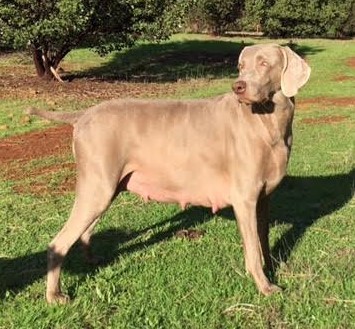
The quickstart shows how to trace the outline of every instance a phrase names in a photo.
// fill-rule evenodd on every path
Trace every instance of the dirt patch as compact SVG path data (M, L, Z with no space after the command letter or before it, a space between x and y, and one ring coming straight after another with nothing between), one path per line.
M13 188L15 192L22 194L26 194L43 195L41 194L60 195L74 191L76 179L75 178L75 163L60 163L42 170L41 168L28 171L19 172L13 169L8 172L9 176L12 175L14 184ZM5 177L11 180L11 177Z
M41 176L47 176L60 171L66 170L75 171L75 163L59 163L57 164L34 167L29 170L24 170L21 164L16 164L8 166L7 170L4 171L4 174L8 180L16 180L25 178L29 179L34 178Z
M355 77L351 76L341 75L336 77L332 80L339 82L347 81L351 80L355 80ZM355 68L355 57L351 57L346 60L346 65L350 67L351 68Z
M314 125L319 124L334 124L342 122L347 120L349 118L346 116L323 116L325 117L311 118L305 118L301 120L301 123Z
M54 194L67 192L74 190L75 180L75 163L58 163L50 165L28 166L31 161L52 156L60 159L69 158L71 151L72 127L67 125L60 125L41 131L32 132L17 136L8 137L0 140L0 169L4 178L14 182L14 190L19 193L43 194L44 193ZM55 179L56 184L49 184Z
M336 253L337 257L343 258L344 257L354 257L355 255L355 248L343 248L339 250Z
M0 139L0 162L3 163L18 160L26 162L36 159L46 157L53 155L67 154L71 149L72 127L68 125L60 125L41 131L32 132L16 136Z
M351 57L347 59L346 64L350 67L355 68L355 57Z
M147 83L141 82L131 83L120 80L104 80L97 77L88 78L86 77L79 77L72 80L61 83L54 81L45 81L40 79L35 76L33 65L17 64L18 65L0 67L0 99L5 98L28 99L41 99L47 101L58 101L78 99L82 100L89 99L106 100L111 98L126 97L160 97L176 93L176 84L168 83Z
M198 240L202 238L204 236L205 232L206 231L194 229L190 229L186 230L187 229L183 229L181 230L180 230L175 233L175 237L182 239L193 240Z
M65 99L78 99L82 100L89 99L106 100L111 98L128 97L160 97L165 95L173 94L177 88L174 84L142 83L129 83L117 81L101 81L97 79L89 79L85 78L74 80L70 82L59 83L54 81L49 82L41 80L34 76L14 74L12 75L0 75L0 98L10 98L12 97L24 99L42 99L51 101L55 100L59 101Z
M296 99L296 110L305 110L311 108L315 105L317 105L317 107L327 107L331 106L342 107L347 107L351 106L351 107L355 106L355 97L344 97L340 98L322 97L316 97L314 98L306 99L298 101Z
M335 77L333 80L337 82L341 82L346 81L355 80L355 77L348 76L342 75Z

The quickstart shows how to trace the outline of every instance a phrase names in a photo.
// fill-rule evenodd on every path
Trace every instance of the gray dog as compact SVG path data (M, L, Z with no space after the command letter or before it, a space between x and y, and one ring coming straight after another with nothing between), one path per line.
M239 76L233 86L233 91L218 97L202 100L142 100L124 99L107 101L78 113L63 113L42 111L30 108L27 112L52 120L67 122L74 126L73 148L77 166L76 198L68 221L50 244L48 251L47 301L63 303L69 299L60 290L60 272L63 259L73 244L80 239L86 250L86 255L90 257L89 243L91 235L100 215L108 208L113 200L121 191L128 190L140 195L146 200L179 203L183 209L188 205L200 205L212 208L213 212L228 206L233 206L243 240L246 270L252 275L260 292L267 296L281 289L270 282L263 271L263 261L267 270L272 269L268 238L268 206L269 196L285 175L292 142L292 123L294 112L293 97L309 78L311 70L307 63L289 48L271 44L244 47L239 59Z

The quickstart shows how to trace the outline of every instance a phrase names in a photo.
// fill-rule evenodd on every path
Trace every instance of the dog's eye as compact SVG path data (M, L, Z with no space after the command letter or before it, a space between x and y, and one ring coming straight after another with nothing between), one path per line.
M261 61L260 64L261 66L268 67L269 65L270 64L266 61Z

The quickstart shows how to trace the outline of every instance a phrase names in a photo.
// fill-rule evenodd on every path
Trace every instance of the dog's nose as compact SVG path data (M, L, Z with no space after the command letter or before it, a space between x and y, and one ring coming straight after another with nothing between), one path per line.
M241 94L245 92L246 88L246 82L242 80L239 80L234 83L232 87L233 91L237 94Z

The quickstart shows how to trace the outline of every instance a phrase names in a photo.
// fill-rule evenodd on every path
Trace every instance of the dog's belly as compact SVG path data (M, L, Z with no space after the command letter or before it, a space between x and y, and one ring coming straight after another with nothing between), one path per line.
M126 186L126 189L141 196L146 201L153 200L168 203L179 203L183 210L188 205L197 205L207 207L211 207L214 213L230 204L228 200L227 186L220 180L216 179L203 182L199 185L201 179L197 178L192 185L186 182L172 182L170 178L164 179L164 175L158 174L157 175L149 174L137 171L134 171L130 176Z

